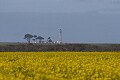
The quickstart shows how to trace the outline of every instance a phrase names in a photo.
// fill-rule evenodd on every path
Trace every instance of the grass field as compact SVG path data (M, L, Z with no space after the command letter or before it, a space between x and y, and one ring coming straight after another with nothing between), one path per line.
M120 80L120 52L0 52L0 80Z

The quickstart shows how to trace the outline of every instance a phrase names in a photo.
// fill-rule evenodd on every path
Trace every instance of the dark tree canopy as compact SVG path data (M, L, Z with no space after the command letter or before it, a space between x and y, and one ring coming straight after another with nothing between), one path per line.
M36 39L40 40L39 41L40 44L41 42L44 38L40 36L39 35Z
M29 34L25 34L24 39L26 39L28 42L29 44L31 40L32 37L33 39L33 35Z

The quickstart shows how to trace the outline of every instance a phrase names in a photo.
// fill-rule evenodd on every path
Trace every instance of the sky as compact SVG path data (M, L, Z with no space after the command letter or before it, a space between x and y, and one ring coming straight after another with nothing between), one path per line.
M0 0L0 42L27 42L25 41L27 40L23 39L25 34L29 33L29 34L41 36L45 38L45 41L50 36L53 41L57 41L59 37L59 29L62 29L63 35L63 42L68 43L120 43L120 0Z

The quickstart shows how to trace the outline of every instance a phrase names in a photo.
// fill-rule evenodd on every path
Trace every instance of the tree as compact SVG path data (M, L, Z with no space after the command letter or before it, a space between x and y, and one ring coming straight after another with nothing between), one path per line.
M44 38L40 36L39 35L36 39L40 40L39 41L40 44Z
M32 36L35 38L37 38L37 35Z
M37 42L37 38L36 40L37 36L37 35L32 36L35 38L31 40L35 41L33 42L36 43Z
M51 37L48 37L47 41L48 43L52 43Z
M33 35L29 34L25 34L24 39L26 39L28 42L29 44L31 40L32 37L33 39Z
M36 39L32 39L33 42L36 43Z

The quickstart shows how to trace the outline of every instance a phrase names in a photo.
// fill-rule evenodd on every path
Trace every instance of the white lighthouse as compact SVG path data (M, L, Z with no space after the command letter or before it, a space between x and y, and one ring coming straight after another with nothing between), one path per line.
M59 41L60 45L62 42L62 31L63 30L59 29Z

